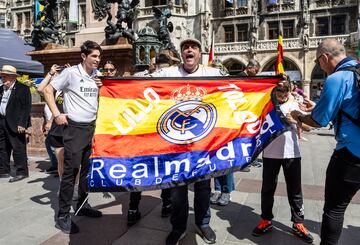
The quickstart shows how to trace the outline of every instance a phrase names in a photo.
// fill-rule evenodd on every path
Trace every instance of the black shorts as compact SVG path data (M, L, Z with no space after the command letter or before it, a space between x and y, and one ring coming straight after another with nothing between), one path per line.
M63 137L62 136L58 136L51 135L47 136L49 137L49 142L51 147L58 148L64 147L63 141Z

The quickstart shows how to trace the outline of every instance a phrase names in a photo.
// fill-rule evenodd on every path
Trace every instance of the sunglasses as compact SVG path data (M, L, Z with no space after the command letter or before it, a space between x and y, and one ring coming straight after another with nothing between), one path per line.
M112 68L108 68L110 69L104 69L105 72L114 72L116 70Z
M319 55L314 61L318 66L320 65L320 61L319 61L322 56L326 54L323 53Z

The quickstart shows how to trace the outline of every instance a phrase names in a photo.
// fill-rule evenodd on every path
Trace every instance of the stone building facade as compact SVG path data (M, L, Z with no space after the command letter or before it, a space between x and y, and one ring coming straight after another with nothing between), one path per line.
M316 99L318 86L323 82L325 75L314 62L317 45L322 39L331 37L340 40L346 47L350 55L355 55L359 14L360 10L359 1L355 0L263 0L237 0L230 4L228 0L215 1L217 8L213 8L212 25L216 37L215 42L215 54L232 73L237 73L247 62L248 58L254 58L260 62L263 74L273 70L276 58L278 32L281 30L283 34L283 39L285 66L285 71L289 73L293 80L300 81L306 92L311 98Z
M283 39L285 66L286 72L290 74L291 79L299 82L311 98L316 99L320 85L323 81L325 76L314 62L317 44L325 38L336 38L345 45L350 55L356 55L359 23L360 4L358 0L232 0L205 0L201 1L173 0L146 0L141 2L138 11L135 29L140 30L153 18L151 9L154 4L163 9L169 7L172 12L171 20L174 25L174 30L170 35L176 47L182 38L194 37L202 41L203 47L203 63L207 63L209 47L211 43L212 34L214 34L215 50L215 57L225 65L231 74L236 74L243 70L249 59L254 58L260 62L262 75L274 73L274 68L277 52L277 42L279 30L283 33Z
M181 0L140 0L136 13L136 18L133 29L138 32L155 18L152 9L153 5L163 10L169 8L172 14L169 20L173 23L174 29L170 36L176 48L182 39L189 37L195 37L203 43L203 63L207 63L208 54L212 38L214 35L215 49L215 57L225 65L231 74L236 74L242 70L250 58L254 58L260 62L262 74L273 73L276 56L278 32L282 30L286 73L287 71L293 80L300 81L306 92L312 98L316 97L317 89L324 79L325 75L314 62L317 44L325 38L332 37L341 41L346 47L350 55L355 55L357 50L360 6L359 0L203 0L199 1ZM104 29L106 25L105 17L100 21L94 18L91 0L79 0L79 22L73 26L67 22L68 9L70 0L59 1L58 19L64 33L67 47L78 46L85 40L90 39L101 43L105 38ZM0 25L10 28L25 38L30 38L34 16L34 0L0 0ZM116 14L116 5L112 4L112 11L114 17Z
M35 18L35 0L0 0L0 27L8 28L11 29L18 34L18 35L26 40L31 40L31 32L33 29L32 23L33 25ZM66 46L71 47L75 46L75 34L85 27L87 13L86 12L86 0L78 0L78 12L79 18L78 23L68 23L68 17L70 0L62 0L58 2L58 9L55 14L58 19L58 23L61 27L60 30L63 34ZM3 13L2 9L3 1L5 6L4 15L4 25L2 25L2 18Z

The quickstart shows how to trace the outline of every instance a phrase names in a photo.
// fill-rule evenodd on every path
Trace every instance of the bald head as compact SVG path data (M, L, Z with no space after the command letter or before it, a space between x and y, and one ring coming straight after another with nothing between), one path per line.
M324 39L319 45L317 49L315 62L319 65L322 70L328 75L332 74L338 63L345 58L346 58L346 54L345 47L338 41L334 39Z
M331 55L333 57L338 57L340 56L345 57L346 55L345 47L338 41L334 39L324 39L319 45L317 49L317 53L321 54L324 53Z

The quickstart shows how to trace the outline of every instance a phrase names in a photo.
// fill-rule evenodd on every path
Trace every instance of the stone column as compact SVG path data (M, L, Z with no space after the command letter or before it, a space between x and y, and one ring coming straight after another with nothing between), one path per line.
M304 80L303 83L304 94L309 98L310 98L310 88L311 80Z

